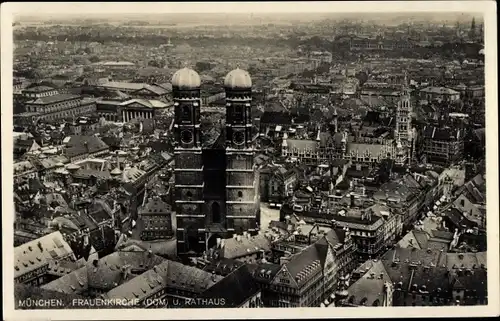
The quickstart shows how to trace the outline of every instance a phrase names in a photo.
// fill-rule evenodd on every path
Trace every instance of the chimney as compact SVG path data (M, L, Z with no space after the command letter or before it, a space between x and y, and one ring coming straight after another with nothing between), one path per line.
M40 240L37 244L37 245L39 248L42 253L43 251L42 242L41 244Z
M130 264L127 264L123 266L122 265L121 270L123 280L126 280L127 278L130 274L131 266Z
M290 261L289 258L290 257L288 257L284 256L286 257L281 257L280 260L280 265L282 265L286 264Z
M214 270L212 273L211 280L212 282L216 282L216 275Z
M221 238L217 238L216 240L217 244L216 242L216 247L219 248L221 247Z
M93 260L93 264L96 268L98 265L98 260L96 259Z

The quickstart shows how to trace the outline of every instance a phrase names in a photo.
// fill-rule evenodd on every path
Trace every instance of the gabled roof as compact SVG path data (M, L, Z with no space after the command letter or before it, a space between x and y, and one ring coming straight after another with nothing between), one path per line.
M380 261L373 261L372 265L368 272L365 274L348 288L349 298L349 302L355 305L372 306L380 304L384 301L385 295L385 283L392 282L382 262Z
M109 148L101 139L95 136L88 136L75 135L64 138L65 148L65 155L70 158L73 157L88 153L93 153L104 150Z
M289 262L285 264L287 269L292 277L294 278L299 285L304 281L305 281L308 275L322 268L321 263L321 255L314 243L304 249L300 252L296 254L292 255Z
M52 290L70 294L73 293L78 294L86 291L90 289L96 289L108 291L134 278L136 273L142 273L150 269L164 261L164 259L151 253L134 251L127 252L123 251L119 251L106 256L98 260L96 265L92 262L88 262L85 266L49 283L42 286L43 289ZM122 271L122 267L130 265L132 272L126 280Z
M232 238L224 240L224 246L221 252L221 256L225 258L236 258L249 255L256 252L265 251L265 252L270 251L271 247L271 243L264 234L257 234L259 235L252 236L248 235L247 237L243 236L238 236L238 238Z
M14 248L14 279L29 272L37 269L47 264L51 261L72 255L73 251L69 245L64 239L61 233L57 231L21 245Z
M215 284L202 293L199 297L202 298L224 298L225 303L224 307L231 308L241 307L245 302L257 294L260 290L258 285L253 278L249 268L245 265L243 265ZM214 308L218 306L214 304L213 305L207 304L209 305L202 305L199 307L208 308Z
M448 127L438 127L429 125L424 127L422 134L423 138L427 139L431 139L437 141L453 141L462 139L466 135L462 130Z

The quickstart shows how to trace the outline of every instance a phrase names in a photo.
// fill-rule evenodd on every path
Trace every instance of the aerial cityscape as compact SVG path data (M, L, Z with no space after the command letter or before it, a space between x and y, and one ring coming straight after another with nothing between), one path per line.
M66 16L18 16L13 24L14 52L13 70L14 298L15 309L212 308L455 306L488 304L487 274L484 19L479 13L439 13L335 14L177 14Z

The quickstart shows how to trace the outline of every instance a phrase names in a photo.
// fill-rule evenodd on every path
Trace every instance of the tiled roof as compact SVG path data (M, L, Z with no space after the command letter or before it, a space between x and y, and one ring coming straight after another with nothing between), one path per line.
M232 238L224 240L224 246L222 250L221 256L225 258L236 258L246 256L263 250L264 252L270 251L271 246L270 242L265 235L261 234L253 236L248 235L246 236L238 236L238 238Z
M92 262L88 262L85 266L49 283L42 286L42 288L67 293L81 293L91 288L108 291L123 283L133 278L138 273L142 273L161 263L165 259L147 252L129 251L131 252L119 251L106 256L97 261L97 266ZM130 264L131 272L126 280L121 268Z
M392 282L384 267L383 263L381 261L373 262L368 272L348 288L349 298L348 300L351 304L358 305L368 306L381 305L384 300L385 294L384 284L387 282Z
M290 261L286 263L286 267L291 275L297 282L299 284L305 281L310 273L314 273L322 268L321 265L321 254L315 244L312 244L304 249L300 252L291 256Z
M110 172L106 170L104 171L92 169L83 168L79 168L75 173L71 175L78 178L89 178L93 176L97 178L103 179L107 179L105 180L111 179L111 177Z
M72 255L73 251L67 242L63 238L62 234L58 231L57 231L14 248L14 265L15 269L14 274L14 278L16 278L27 273L43 266L47 264L51 261Z
M459 269L475 269L480 268L483 266L487 266L486 261L487 263L486 256L486 252L479 252L475 253L446 253L446 265L448 269L454 273Z
M41 93L47 91L55 90L54 88L46 86L35 86L33 87L24 89L23 92L34 93Z
M79 99L80 97L81 96L70 94L58 94L53 96L41 97L36 99L32 101L28 101L27 104L33 104L42 105L55 103L74 99Z
M139 90L144 88L148 84L143 83L139 83L119 82L111 81L101 85L101 87L122 90L120 89L127 90Z
M151 294L167 287L167 280L165 279L170 261L165 261L153 267L149 270L127 282L124 283L112 289L104 296L109 299L113 299L142 300L152 295Z
M257 294L260 290L257 283L253 279L249 268L245 265L243 265L215 284L202 293L199 297L202 298L224 298L225 303L224 308L234 308L239 307L252 297ZM199 306L205 308L213 308L218 306L208 304L208 305Z
M26 160L24 161L22 161L14 163L13 166L14 175L16 174L20 174L31 171L31 170L35 170L35 168L33 164L30 161Z
M474 269L467 271L465 271L459 275L454 275L452 279L452 286L455 288L459 288L464 289L470 295L471 293L472 304L477 304L477 302L474 302L476 298L485 298L487 295L487 271L484 269Z
M254 279L262 283L271 283L274 278L281 269L281 267L279 264L267 263L261 263L257 264L247 264L248 267L252 273Z
M464 137L465 133L464 133L459 129L452 128L446 127L438 127L428 125L430 126L424 126L422 133L423 139L431 139L437 141L453 141L458 140Z
M208 272L210 273L214 273L218 275L225 276L231 273L236 269L240 267L245 264L245 263L236 259L231 259L221 258L217 260L213 260L207 263L203 268L203 270Z
M166 278L167 278L167 287L176 288L194 293L201 293L222 279L222 276L215 275L194 267L184 265L178 262L173 261L169 261Z
M60 162L61 163L65 164L69 162L68 158L63 155L55 155L45 158L42 159L38 158L36 160L37 164L40 164L43 169L50 169L57 166Z
M399 265L416 263L416 265L427 266L441 266L445 265L446 261L446 253L439 251L435 251L428 249L404 248L395 247L389 251L384 254L381 259L385 262L390 266L394 261L399 261Z
M157 199L151 199L146 203L144 207L139 210L140 213L171 213L172 209L170 205L164 202L160 199L159 198Z
M421 92L429 93L442 94L451 95L458 94L460 93L452 89L443 87L426 87L428 88L421 89Z
M426 237L426 239L421 239L419 243L415 235L417 231L410 231L397 243L399 247L405 248L409 248L426 249L427 247L427 242L430 237L426 232L420 231L423 233L422 237Z
M101 151L109 148L101 139L95 136L89 136L73 135L65 138L65 155L68 157L73 157L81 155L88 153L93 153Z

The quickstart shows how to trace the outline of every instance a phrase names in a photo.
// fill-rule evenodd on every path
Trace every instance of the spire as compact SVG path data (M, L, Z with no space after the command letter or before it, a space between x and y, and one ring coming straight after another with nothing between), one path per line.
M405 69L404 73L404 77L402 85L402 94L403 96L407 96L409 95L408 90L408 79L407 72Z

